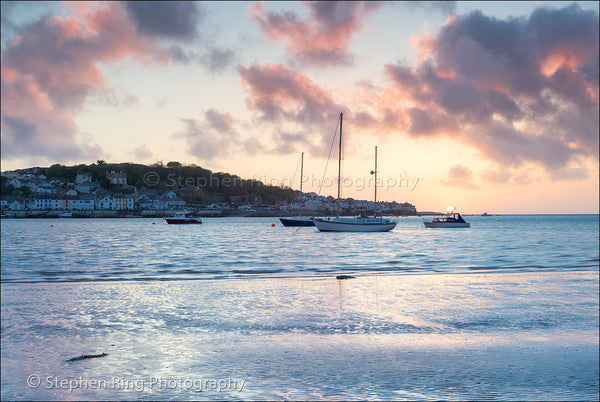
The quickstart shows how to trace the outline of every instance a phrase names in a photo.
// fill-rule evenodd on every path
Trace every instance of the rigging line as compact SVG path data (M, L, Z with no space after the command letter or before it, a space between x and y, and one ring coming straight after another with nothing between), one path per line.
M301 156L300 159L299 159L294 173L290 183L290 188L293 188L293 182L294 184L296 173L297 175L298 167L300 166L301 160ZM303 178L299 179L302 180L302 179Z
M336 126L329 153L325 168L322 179L320 183L319 191L318 193L319 197L321 195L321 191L326 173L329 162L333 148L335 143L335 139L337 138L337 134L339 125L339 117Z

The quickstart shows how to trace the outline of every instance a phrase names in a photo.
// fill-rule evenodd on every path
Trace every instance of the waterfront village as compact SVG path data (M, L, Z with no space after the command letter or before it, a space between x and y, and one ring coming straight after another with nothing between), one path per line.
M30 168L1 173L2 184L1 207L3 217L58 217L65 214L74 217L157 217L168 216L179 211L187 211L202 216L288 216L305 214L320 215L335 214L338 207L336 198L322 196L312 193L288 192L294 199L277 200L269 202L257 195L233 195L226 192L221 195L220 200L213 197L210 203L198 202L197 194L203 190L197 186L172 186L164 190L129 184L126 171L105 171L105 177L93 177L92 173L78 170L74 182L63 178L49 178L43 174L45 168ZM377 213L388 215L413 215L417 213L415 206L409 203L385 202L377 202ZM350 199L342 199L340 207L343 214L373 213L375 204L371 201Z

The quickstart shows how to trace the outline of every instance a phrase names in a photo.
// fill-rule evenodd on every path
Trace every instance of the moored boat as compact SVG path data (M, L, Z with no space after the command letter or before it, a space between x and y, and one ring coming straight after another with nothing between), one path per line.
M315 226L311 218L307 217L295 217L291 218L280 218L280 221L284 227L300 227ZM301 162L300 185L300 192L302 195L303 173L303 166L304 154L302 151L301 158Z
M463 217L458 213L451 213L444 217L437 217L430 221L429 222L425 221L423 222L425 227L430 228L459 228L470 227L470 223L465 221Z
M313 221L312 218L304 217L294 217L292 218L280 218L280 222L281 222L283 226L290 227L300 227L315 226Z
M339 128L340 126L338 161L338 194L337 198L338 208L337 216L332 218L313 218L312 220L319 231L328 232L384 232L392 230L396 226L397 222L384 218L376 216L377 194L377 147L375 147L375 169L369 173L375 174L375 192L374 196L375 214L372 218L365 215L361 215L357 217L339 217L340 207L341 169L342 151L342 125L343 113L340 113Z
M388 231L393 230L397 223L391 220L379 217L370 217L363 215L356 217L345 217L323 218L313 218L313 221L320 231L345 232L379 232Z
M165 221L169 224L202 224L202 220L200 218L192 217L188 216L185 212L178 212L172 217L164 217Z
M71 218L73 217L72 213L68 212L66 212L57 216L59 217L57 218Z

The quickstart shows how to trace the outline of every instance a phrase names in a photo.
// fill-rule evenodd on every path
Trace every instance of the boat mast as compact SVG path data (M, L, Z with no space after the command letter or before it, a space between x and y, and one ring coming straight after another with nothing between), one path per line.
M337 215L339 218L340 212L340 199L341 177L341 170L342 148L342 124L343 114L341 111L340 116L340 126L339 147L338 169L338 179L337 208Z
M301 168L300 185L300 192L302 193L302 184L303 172L303 158L304 152L302 152L301 157Z
M377 199L377 146L375 146L375 167L374 171L371 172L371 174L374 174L375 181L374 190L374 217L376 217Z

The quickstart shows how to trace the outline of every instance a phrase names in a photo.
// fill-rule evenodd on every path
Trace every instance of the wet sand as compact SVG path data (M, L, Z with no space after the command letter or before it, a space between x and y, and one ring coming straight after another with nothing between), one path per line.
M598 398L598 271L543 272L360 276L345 281L332 278L118 282L2 284L1 396L3 400L153 400L157 399L330 400L365 399L412 400L516 400L591 400ZM102 356L95 358L67 361L80 356Z

